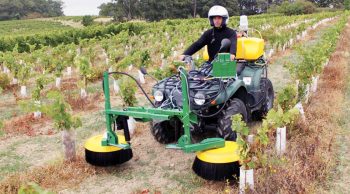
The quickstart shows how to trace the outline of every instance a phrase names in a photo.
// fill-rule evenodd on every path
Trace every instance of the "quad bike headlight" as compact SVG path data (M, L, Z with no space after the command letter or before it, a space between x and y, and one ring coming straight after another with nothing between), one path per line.
M198 105L203 105L205 102L205 95L202 93L196 93L194 98L194 102Z
M155 91L154 95L155 101L160 102L163 100L164 96L162 91L156 90L158 91Z

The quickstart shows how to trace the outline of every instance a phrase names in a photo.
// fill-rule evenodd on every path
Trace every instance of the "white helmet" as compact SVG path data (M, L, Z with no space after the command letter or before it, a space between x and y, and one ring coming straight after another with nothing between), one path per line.
M212 7L211 7L208 13L208 18L210 22L210 25L213 26L214 26L213 18L216 16L220 16L224 19L223 20L222 26L226 26L229 20L229 15L227 9L222 6L216 5Z

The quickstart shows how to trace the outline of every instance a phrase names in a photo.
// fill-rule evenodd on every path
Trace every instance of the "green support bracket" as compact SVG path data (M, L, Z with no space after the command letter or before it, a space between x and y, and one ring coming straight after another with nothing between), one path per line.
M108 144L113 142L113 144L118 144L118 138L114 131L107 131L106 135L102 139L101 145L104 146L108 146Z
M200 151L204 150L217 148L224 147L225 145L225 140L221 138L209 138L205 139L199 143L193 144L186 144L183 142L179 142L184 140L182 139L187 137L183 136L179 139L178 143L179 144L170 144L166 146L166 148L171 149L180 149L187 153L192 152Z
M114 146L118 147L122 149L129 149L130 147L130 145L128 144L119 144L118 142L118 138L115 132L113 131L108 131L107 133L106 131L105 137L102 138L101 145L104 146Z
M197 124L198 120L197 116L193 114L190 110L190 105L188 95L188 81L185 70L182 68L179 69L180 73L180 77L181 79L182 89L183 111L181 121L183 122L184 132L185 134L180 137L177 143L178 144L170 144L166 146L166 148L173 149L180 149L186 152L186 153L190 152L194 152L204 150L216 148L223 147L225 146L225 142L224 139L220 138L210 138L206 139L199 143L193 144L192 145L191 139L190 126L191 122L195 121Z
M122 149L130 149L131 148L130 144L116 144L108 143L109 146L113 146L118 147Z

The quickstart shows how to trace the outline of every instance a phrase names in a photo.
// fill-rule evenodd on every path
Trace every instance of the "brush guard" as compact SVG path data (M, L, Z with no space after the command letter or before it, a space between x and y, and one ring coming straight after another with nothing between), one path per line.
M119 72L104 72L103 77L103 86L105 98L105 109L106 125L107 131L101 143L102 146L115 146L124 149L130 149L130 136L127 121L128 117L134 117L137 121L146 122L154 120L152 119L161 120L169 120L174 117L176 117L182 122L184 129L184 134L178 140L176 144L168 144L165 148L172 149L180 149L187 153L223 147L225 146L225 140L222 138L208 138L198 143L192 143L190 129L191 123L198 124L198 120L197 117L190 109L188 94L188 82L187 73L183 67L179 68L182 90L182 95L183 105L182 110L178 109L165 109L157 108L135 107L129 107L122 109L111 108L109 84L109 75ZM123 129L126 142L126 144L119 143L118 138L114 130L112 130L112 125L115 121L118 130ZM137 81L133 78L137 83Z

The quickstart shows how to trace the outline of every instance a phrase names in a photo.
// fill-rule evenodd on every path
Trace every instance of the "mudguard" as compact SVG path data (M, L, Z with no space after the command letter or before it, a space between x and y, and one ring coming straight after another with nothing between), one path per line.
M238 79L235 81L226 88L226 92L222 92L220 95L219 94L215 100L215 104L221 104L225 102L225 101L229 99L241 88L244 88L242 89L246 90L246 87L243 81L244 80Z

